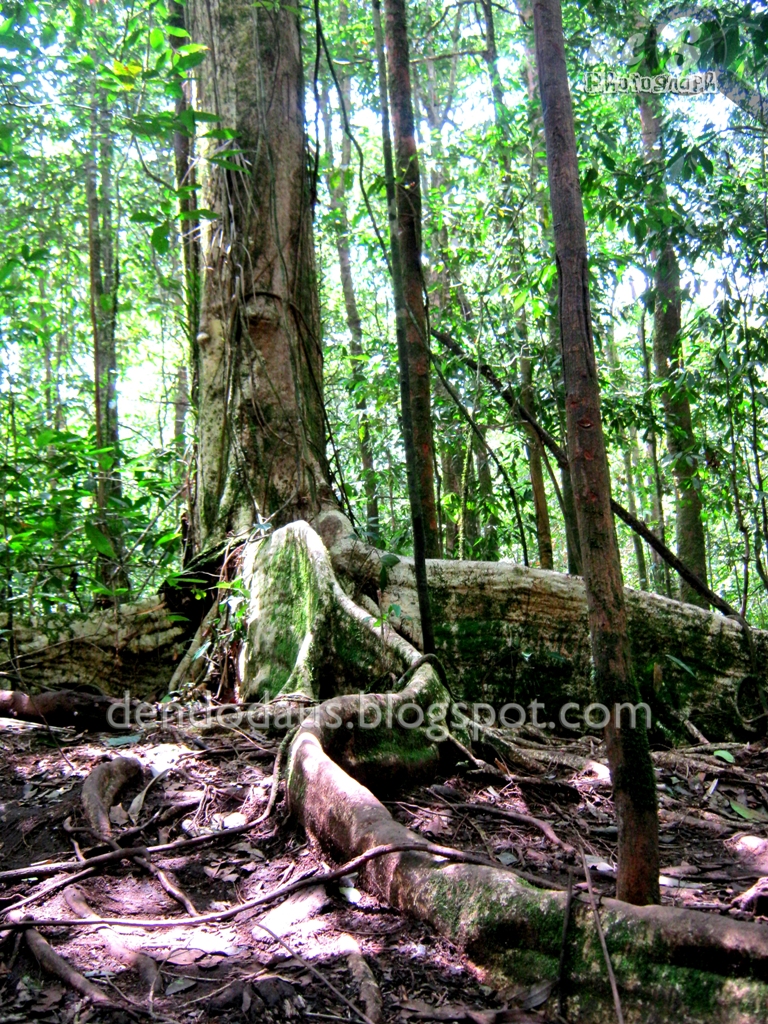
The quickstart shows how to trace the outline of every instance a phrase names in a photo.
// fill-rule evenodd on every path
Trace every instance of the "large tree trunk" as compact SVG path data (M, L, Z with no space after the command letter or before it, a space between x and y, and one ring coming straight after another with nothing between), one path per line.
M560 0L535 0L533 8L538 72L543 111L559 285L560 334L565 382L569 458L582 552L597 696L607 706L638 700L638 691L632 670L619 555L610 501L610 480L602 426L590 311L586 233L580 189L574 122L565 59ZM659 856L655 777L645 727L621 728L615 716L607 723L604 734L613 783L618 827L617 895L630 903L659 902Z
M229 534L241 535L268 519L275 526L306 514L331 500L324 446L321 342L312 227L312 201L304 118L304 93L298 19L295 9L250 4L243 0L193 0L189 8L191 36L208 47L208 56L198 70L197 106L218 116L217 128L237 131L236 142L228 144L209 137L200 137L201 205L218 215L204 224L201 245L204 277L196 365L198 442L193 525L197 550L217 545Z
M387 47L388 81L391 106L395 158L397 215L404 307L397 315L403 317L407 344L413 430L417 475L424 526L426 558L435 558L441 556L434 482L434 448L431 409L430 368L430 349L424 301L421 259L421 192L412 103L405 0L386 0L385 34Z

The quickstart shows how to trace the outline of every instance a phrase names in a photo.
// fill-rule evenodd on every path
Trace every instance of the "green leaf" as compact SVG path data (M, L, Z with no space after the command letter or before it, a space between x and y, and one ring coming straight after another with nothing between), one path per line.
M155 27L150 31L149 38L149 43L151 48L156 51L161 51L165 45L165 39L163 31L159 27Z
M670 654L666 654L666 656L669 660L687 673L694 678L696 678L696 673L684 662L680 659Z
M152 230L151 240L153 248L157 251L159 255L163 255L167 253L170 247L169 236L170 222L167 220Z
M746 820L758 822L768 822L768 815L761 811L753 810L734 800L730 800L730 806L733 811Z
M114 559L116 556L112 545L108 537L99 529L91 523L85 523L85 530L86 538L95 551L100 554Z
M735 763L735 758L729 751L725 750L716 750L713 752L713 756L732 764Z

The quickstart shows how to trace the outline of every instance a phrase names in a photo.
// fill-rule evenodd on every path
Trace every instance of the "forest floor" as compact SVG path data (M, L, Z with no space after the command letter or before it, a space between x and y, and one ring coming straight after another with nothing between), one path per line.
M382 1022L458 1021L491 1024L556 1021L552 984L499 991L450 943L357 888L354 875L331 884L308 886L281 900L222 921L158 928L39 925L40 931L69 967L97 985L111 1005L95 1005L35 959L23 929L0 930L0 1024L31 1021L65 1024L153 1019L184 1024L208 1021L365 1021L365 1008ZM0 730L0 908L4 913L24 899L23 914L38 920L76 919L70 903L72 875L43 869L43 863L78 860L110 849L89 832L81 808L81 785L97 764L119 755L139 760L145 777L122 790L110 813L114 842L149 847L213 833L216 837L196 848L152 854L152 864L168 872L199 914L220 913L331 866L286 815L281 794L272 816L249 830L225 835L259 816L268 802L277 745L236 731L199 736L156 731L134 735L84 734L2 720ZM553 887L587 889L579 848L583 849L597 895L614 895L616 832L608 773L600 743L594 738L557 742L544 735L523 741L550 754L542 775L514 777L502 761L479 770L461 764L454 775L392 795L385 803L397 819L429 840L480 854ZM768 912L768 892L759 881L768 875L768 743L655 752L659 786L663 902L751 919ZM106 918L171 919L188 915L149 872L132 861L112 861L78 883L91 913ZM151 998L138 973L115 954L115 940L151 956L161 971L163 992ZM534 816L540 825L509 820L498 811ZM155 776L139 807L135 798Z

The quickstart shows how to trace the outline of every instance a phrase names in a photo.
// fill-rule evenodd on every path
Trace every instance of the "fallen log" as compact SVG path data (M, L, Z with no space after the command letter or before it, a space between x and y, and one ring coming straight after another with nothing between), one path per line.
M581 578L506 562L428 561L428 579L433 610L436 653L450 672L453 687L468 701L501 705L512 701L526 707L536 698L547 706L539 712L540 722L563 728L559 713L564 704L575 701L583 711L591 702L591 661L585 588ZM667 739L685 736L681 715L707 736L755 738L741 720L763 712L755 687L738 694L742 683L753 679L752 659L740 624L730 617L656 595L625 588L633 662L644 701L650 705L654 727L661 726ZM358 540L345 517L335 512L322 514L314 524L326 545L339 580L353 598L371 607L371 600L391 626L417 648L421 641L412 559L379 552ZM752 630L760 682L768 686L768 631ZM580 718L578 710L565 714L566 721Z
M137 699L152 699L164 691L183 652L184 643L190 634L190 623L181 616L172 614L161 597L155 596L142 602L101 609L73 621L63 629L59 620L48 624L24 624L15 619L10 629L7 615L0 613L0 688L20 688L27 690L75 689L96 685L112 696L121 696L126 688ZM196 628L197 622L191 624L191 633Z

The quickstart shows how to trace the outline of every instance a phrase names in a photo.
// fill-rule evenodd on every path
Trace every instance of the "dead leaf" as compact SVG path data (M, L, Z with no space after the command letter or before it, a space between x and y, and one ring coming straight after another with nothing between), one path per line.
M130 818L121 803L111 806L109 813L109 818L112 824L121 825L126 825Z

